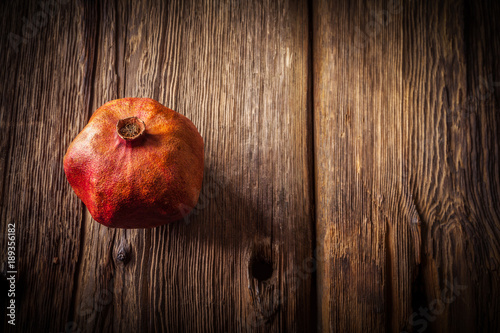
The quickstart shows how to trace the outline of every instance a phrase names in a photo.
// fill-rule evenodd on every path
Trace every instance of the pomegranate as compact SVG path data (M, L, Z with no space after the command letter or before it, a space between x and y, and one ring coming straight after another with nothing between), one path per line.
M186 117L149 98L124 98L108 102L96 110L85 127L70 145L64 158L64 168L67 179L78 197L82 200L95 220L108 227L129 228L149 228L163 225L181 218L190 212L197 202L201 188L204 168L203 140L193 123Z

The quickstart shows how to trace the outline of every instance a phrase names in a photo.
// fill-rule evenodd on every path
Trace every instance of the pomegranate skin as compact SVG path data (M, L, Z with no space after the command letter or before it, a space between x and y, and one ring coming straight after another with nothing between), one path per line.
M85 127L70 145L64 158L64 169L68 181L77 195L84 203L95 220L108 227L117 228L152 228L178 220L190 212L197 203L202 184L204 165L203 139L194 125L189 119L149 98L124 98L108 102L96 110Z

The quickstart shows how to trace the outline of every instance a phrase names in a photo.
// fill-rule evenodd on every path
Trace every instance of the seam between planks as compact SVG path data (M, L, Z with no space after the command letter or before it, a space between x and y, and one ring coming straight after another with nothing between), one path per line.
M311 151L308 155L309 180L310 206L309 211L311 215L311 243L312 257L316 263L316 270L312 273L311 290L311 303L312 309L311 317L312 321L310 326L313 331L317 331L320 323L320 316L318 310L318 301L319 297L318 292L318 263L315 257L318 248L317 239L317 228L316 209L317 191L316 172L317 160L315 142L315 128L314 105L314 25L314 16L313 1L307 2L308 16L307 14L308 23L307 25L309 30L307 36L309 39L307 44L308 50L307 70L308 74L307 90L306 94L308 111L307 120L308 135L307 140L307 145Z

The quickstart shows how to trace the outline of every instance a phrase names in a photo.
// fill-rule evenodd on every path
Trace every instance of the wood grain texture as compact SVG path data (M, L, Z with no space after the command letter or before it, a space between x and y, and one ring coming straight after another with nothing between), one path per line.
M403 0L312 1L193 1L60 0L56 5L30 1L1 2L0 41L0 249L6 249L7 223L17 223L17 328L9 326L2 312L0 326L7 332L142 332L499 332L500 271L500 110L500 38L500 5L492 0L425 1ZM94 222L65 179L61 161L70 142L84 126L95 109L107 101L124 97L150 97L192 119L205 141L205 177L199 202L194 212L177 223L150 230L112 230ZM7 298L7 255L0 251L0 305L5 309Z
M86 122L85 91L86 82L90 82L87 74L86 59L81 52L84 39L79 28L81 21L81 8L72 3L57 6L44 17L39 15L40 9L37 4L2 3L2 13L17 13L7 17L2 26L2 47L0 76L2 81L0 106L1 110L2 160L2 200L0 229L2 234L0 263L4 282L7 269L6 237L8 224L14 223L16 227L17 249L17 277L16 300L17 314L16 331L24 332L36 330L45 332L54 328L64 330L74 302L75 276L80 253L81 224L83 213L82 206L65 180L62 162L66 147ZM16 45L10 32L19 36L23 41ZM2 325L12 329L7 322L2 310ZM7 288L2 288L2 301L7 297ZM70 12L75 14L74 18L69 17Z
M411 310L411 291L413 267L419 259L412 250L419 245L419 238L418 217L410 192L404 181L405 177L402 113L402 18L403 12L401 4L384 1L316 1L314 7L313 54L316 196L317 238L319 262L318 283L319 324L322 331L370 332L403 329Z
M422 220L422 262L419 268L419 298L415 303L416 308L436 309L424 323L422 314L413 327L418 330L428 326L430 330L440 332L470 332L474 331L495 332L500 330L498 294L499 279L498 266L500 258L499 245L500 234L498 129L499 124L498 103L499 90L492 84L500 78L498 66L493 59L498 58L500 51L497 37L500 26L491 19L499 14L499 6L489 1L446 1L442 3L414 2L407 6L405 13L404 69L403 73L405 98L403 109L408 130L404 145L408 147L409 182Z
M464 266L470 264L464 257L466 249L467 234L462 227L468 224L466 216L461 214L463 183L457 182L457 172L464 153L464 127L462 122L452 116L466 100L468 94L466 80L467 71L465 58L464 23L464 1L446 1L441 4L428 2L407 4L405 11L404 64L403 69L405 100L403 106L406 129L405 144L408 150L406 157L409 170L409 181L422 221L422 258L414 294L414 311L419 312L411 323L416 331L432 327L438 332L461 331L455 324L451 331L450 308L458 306L465 310L471 299L464 295L464 291L460 291L459 299L455 300L453 294L448 291L446 283L453 283L455 279L461 285L465 283L463 266L459 269L453 268L457 257ZM425 314L419 310L429 308L429 303L445 298L455 301L448 304L440 304L439 314L429 313ZM474 331L471 316L464 314L460 321L461 329L465 332Z
M494 301L498 292L499 229L498 198L498 112L495 108L498 92L494 87L499 74L494 58L498 56L498 41L492 39L498 29L491 19L498 10L491 2L372 1L340 2L316 1L313 12L313 55L317 240L319 248L318 290L319 326L322 331L426 331L449 332L498 331L498 302Z
M22 90L14 94L24 103L9 110L21 121L29 114L40 117L39 126L14 135L8 167L21 169L8 171L6 181L11 191L33 183L35 192L24 192L29 196L17 206L15 197L7 199L3 216L19 221L19 258L29 259L20 273L19 288L29 287L20 302L19 317L26 318L29 311L39 311L38 317L24 322L24 330L100 332L178 331L303 331L315 328L312 275L306 261L313 254L312 165L312 144L310 98L308 9L305 2L278 1L258 2L173 1L169 2L83 1L68 9L73 20L51 21L61 36L49 30L29 46L44 51L18 60L28 70L35 71L37 79L21 85L22 77L12 84ZM194 214L175 224L151 230L112 230L95 223L66 184L61 161L69 142L82 128L94 110L107 101L122 97L150 97L189 117L199 129L205 141L205 179L199 203ZM35 277L51 263L54 250L61 248L60 277L54 267L41 280ZM35 145L25 143L30 137L41 141ZM43 250L45 264L35 261ZM37 156L36 163L24 163L30 156ZM26 215L26 204L33 204L30 215ZM45 191L53 187L56 192L44 197ZM50 203L65 210L50 210ZM51 202L37 203L37 198L45 198ZM40 226L31 229L27 222ZM52 160L44 164L48 155Z

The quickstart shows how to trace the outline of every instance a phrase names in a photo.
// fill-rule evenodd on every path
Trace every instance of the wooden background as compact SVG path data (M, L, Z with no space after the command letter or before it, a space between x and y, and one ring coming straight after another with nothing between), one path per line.
M0 99L1 307L7 307L7 223L15 223L17 244L16 327L8 326L6 314L0 320L5 332L331 332L500 332L500 62L500 5L499 1L446 0L266 1L48 1L4 1L0 6ZM66 149L97 107L114 98L150 97L192 119L204 138L206 171L201 197L195 212L185 220L151 230L111 230L94 222L65 179L62 162Z

